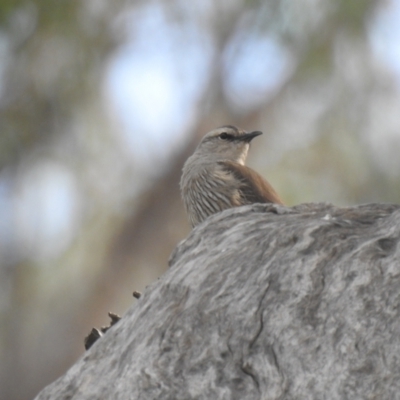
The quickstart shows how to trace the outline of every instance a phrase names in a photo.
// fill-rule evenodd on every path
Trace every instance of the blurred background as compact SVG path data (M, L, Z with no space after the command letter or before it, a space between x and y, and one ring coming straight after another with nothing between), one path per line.
M200 139L207 131L223 124L235 124L247 130L262 130L265 134L253 142L248 163L270 181L288 205L313 201L328 201L342 206L370 202L400 203L400 0L191 0L111 1L107 0L37 1L0 0L0 399L32 399L38 391L64 373L83 353L83 339L93 326L108 325L107 311L123 314L133 302L132 290L143 290L167 269L167 260L175 245L191 231L178 193L181 167Z

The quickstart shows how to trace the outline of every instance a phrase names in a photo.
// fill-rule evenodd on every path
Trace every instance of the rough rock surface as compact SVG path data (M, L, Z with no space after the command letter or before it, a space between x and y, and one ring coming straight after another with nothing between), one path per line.
M138 302L67 373L41 392L36 399L124 399L185 399L400 399L400 205L371 204L341 209L327 204L305 204L293 208L271 205L255 205L228 210L213 216L197 227L178 247L173 254L168 272L147 288Z

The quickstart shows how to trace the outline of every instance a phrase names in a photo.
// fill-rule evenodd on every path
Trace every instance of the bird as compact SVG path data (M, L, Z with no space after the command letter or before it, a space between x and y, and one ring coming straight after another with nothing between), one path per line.
M256 203L269 203L284 204L274 188L261 176L255 171L245 165L251 141L263 133L259 131L247 132L232 125L224 125L207 133L203 138L192 155L188 158L183 167L180 183L181 193L185 208L192 226L195 227L211 215L233 207Z

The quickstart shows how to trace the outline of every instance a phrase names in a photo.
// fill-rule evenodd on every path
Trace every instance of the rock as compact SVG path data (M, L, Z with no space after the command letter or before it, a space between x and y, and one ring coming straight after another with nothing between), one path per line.
M228 210L212 216L193 230L187 239L178 246L171 257L169 270L160 279L149 286L118 324L110 328L65 375L47 387L37 396L36 400L55 399L147 399L179 400L198 399L395 399L400 397L400 205L371 204L345 208L338 208L328 204L306 204L290 208L274 205L257 204Z

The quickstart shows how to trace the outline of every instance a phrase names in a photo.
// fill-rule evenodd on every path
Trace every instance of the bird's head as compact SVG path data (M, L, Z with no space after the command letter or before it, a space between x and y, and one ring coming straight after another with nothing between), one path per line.
M195 152L204 160L215 161L230 160L244 165L250 145L252 139L262 134L260 131L248 132L242 130L236 127L229 125L225 125L209 132L204 137Z

